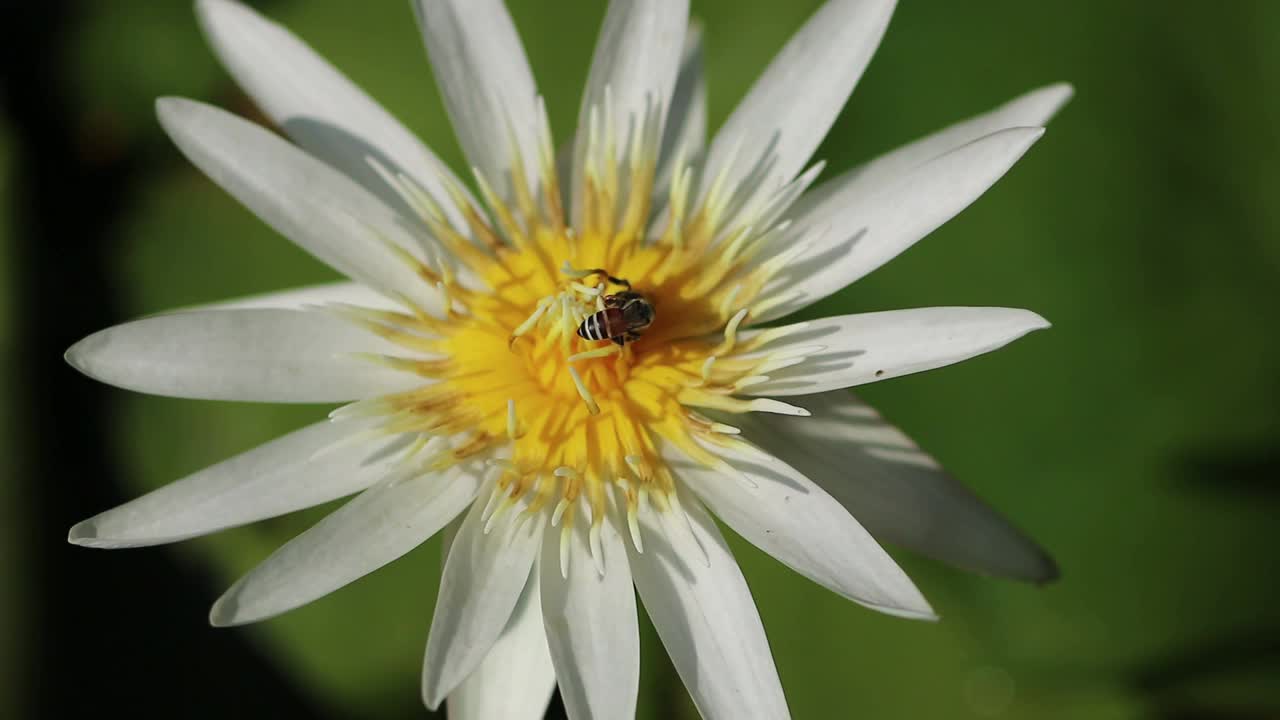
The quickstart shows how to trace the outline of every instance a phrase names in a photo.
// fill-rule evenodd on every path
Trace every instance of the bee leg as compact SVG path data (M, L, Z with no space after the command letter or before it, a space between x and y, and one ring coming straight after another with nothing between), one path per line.
M628 280L615 277L609 274L608 271L602 268L594 268L586 271L588 275L590 274L598 274L602 275L611 283L624 287L629 291L631 290L631 285Z
M624 346L628 340L627 335L611 337L610 340L619 346Z

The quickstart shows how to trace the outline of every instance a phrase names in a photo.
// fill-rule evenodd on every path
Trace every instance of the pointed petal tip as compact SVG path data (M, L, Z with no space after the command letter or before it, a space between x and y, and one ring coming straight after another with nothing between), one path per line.
M233 626L224 607L224 601L225 595L217 600L211 607L209 612L208 619L209 624L213 627L228 627Z
M77 523L70 528L68 532L67 540L70 544L88 547L99 547L96 524L92 518Z
M1014 530L1016 538L1006 546L1007 557L995 565L978 566L966 563L953 563L957 569L995 579L1027 584L1041 588L1057 582L1061 577L1061 570L1056 560L1041 546L1019 531Z
M163 117L185 103L191 103L195 102L180 96L166 95L155 97L154 106L158 116Z
M228 111L201 101L177 95L158 96L154 102L156 116L161 126L170 137L174 137L175 133L182 129L183 125L192 122L193 116L201 114L207 115L212 112L230 115Z
M437 711L445 701L448 693L441 680L440 673L435 670L440 664L434 663L429 658L424 662L421 689L421 698L424 705L433 712Z
M75 343L64 352L64 360L74 369L85 376L96 381L111 384L109 379L110 369L101 362L103 351L109 343L107 339L107 330L102 330L89 335Z
M997 131L986 137L1002 136L1016 140L1017 151L1013 156L1014 163L1033 145L1042 138L1046 131L1046 127L1035 125L1027 126L1016 126ZM973 143L981 142L986 138L980 138Z
M1024 538L1018 561L1013 565L999 569L960 567L966 570L997 579L1029 584L1041 589L1061 580L1061 570L1056 560L1042 548L1029 539Z
M1019 575L1009 575L1011 579L1029 583L1041 588L1057 582L1061 577L1061 570L1056 560L1045 550L1033 541L1027 540L1029 557L1026 562L1027 570Z
M193 0L194 10L198 21L206 36L212 39L221 32L233 32L235 28L224 24L238 22L242 23L248 21L271 22L251 7L237 0Z
M861 603L869 608L890 616L911 620L918 620L928 622L940 622L940 617L925 600L921 597L918 602L910 606L895 606L867 603Z
M1010 344L1034 332L1051 328L1051 323L1035 312L1023 309L1013 309L1014 316L1007 325L1005 340L991 348L995 349Z
M857 601L878 612L905 619L937 622L940 618L923 594L905 572L899 569L906 585L898 587L891 595L885 596L878 602L868 602L854 598Z
M67 540L69 544L87 548L111 550L116 549L128 549L154 545L179 540L184 538L159 538L142 535L129 536L127 529L124 533L109 531L103 535L100 520L107 517L110 511L75 524L68 531Z
M193 107L200 105L197 101L178 96L158 96L154 102L154 106L157 119L166 133L172 137L175 131L175 127Z
M1041 573L1032 580L1039 587L1044 587L1057 582L1061 579L1061 569L1057 562L1050 556L1046 554L1043 556L1044 564Z
M1004 335L1008 338L1005 342L1011 342L1033 332L1050 328L1051 324L1047 319L1032 310L1020 308L992 308L987 318L992 323L991 328L1002 328Z
M465 677L452 677L458 674L456 668L452 668L447 658L436 652L439 648L431 642L433 635L429 633L426 654L422 667L421 686L421 700L428 709L435 711L444 703L448 695L464 682Z
M216 600L210 609L208 618L210 626L217 627L233 627L244 623L236 621L235 615L236 603L230 597L235 588L233 588Z
M1024 311L1027 315L1027 322L1025 332L1028 333L1039 330L1048 329L1052 327L1052 323L1039 314L1029 310Z
M85 343L94 336L90 335L69 347L64 353L64 361L81 373L88 375L86 368L86 360Z
M240 587L238 583L230 588L214 602L210 609L208 618L211 626L220 628L241 626L266 619L273 615L254 616L247 613L239 601Z
M1048 117L1052 117L1074 98L1076 91L1074 85L1068 82L1062 81L1044 87L1041 90L1045 95L1054 98L1048 113Z

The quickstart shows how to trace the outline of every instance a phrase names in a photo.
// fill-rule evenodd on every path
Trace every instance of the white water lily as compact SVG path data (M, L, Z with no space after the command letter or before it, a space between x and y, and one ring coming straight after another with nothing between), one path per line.
M145 318L93 334L68 350L70 364L98 380L132 390L182 398L345 404L325 419L73 526L70 542L104 549L150 545L203 535L355 494L353 499L270 556L217 601L210 616L216 626L255 622L303 605L370 573L440 532L447 554L426 653L421 692L432 709L447 698L454 718L540 718L557 682L570 718L633 717L640 671L635 587L700 712L707 718L785 717L789 714L761 622L743 576L710 513L797 572L862 605L907 618L933 618L929 604L877 541L891 542L970 570L1038 582L1055 574L1049 558L844 388L967 360L1048 324L1029 310L950 306L870 313L758 328L826 296L886 263L975 200L1042 136L1042 125L1071 95L1067 86L1046 87L808 189L821 168L804 169L866 66L890 18L893 0L829 0L788 43L708 145L699 34L689 27L687 0L613 0L598 41L572 146L558 154L515 27L499 0L420 0L414 4L439 88L472 172L476 195L395 119L288 31L231 0L199 0L198 15L221 60L288 140L236 116L188 99L160 99L159 121L187 157L270 226L352 280ZM646 297L657 316L633 343L591 342L574 331L624 286Z

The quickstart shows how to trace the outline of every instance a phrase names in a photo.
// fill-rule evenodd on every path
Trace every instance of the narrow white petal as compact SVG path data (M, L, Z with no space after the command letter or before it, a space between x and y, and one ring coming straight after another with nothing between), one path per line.
M778 277L777 291L783 293L798 292L798 297L752 319L761 323L799 309L843 288L892 259L969 206L1007 172L1043 134L1043 128L1012 128L991 134L901 173L871 192L859 183L850 183L796 217L790 237L809 242L809 249Z
M764 629L744 578L724 538L697 499L683 494L682 504L689 516L691 529L707 558L681 556L669 542L655 511L640 513L646 550L641 555L628 545L634 583L656 630L702 717L708 720L735 720L746 718L787 719L789 713Z
M727 173L727 187L750 187L756 196L775 190L799 172L824 138L872 57L887 26L896 1L892 0L828 0L785 45L714 137L702 177L703 192L723 171Z
M425 704L433 710L481 665L494 647L517 607L523 590L531 579L531 571L541 540L543 523L500 524L489 533L484 532L483 503L476 502L467 514L454 539L442 574L440 590L432 621L423 670L422 692Z
M521 41L502 0L415 0L413 5L438 85L460 144L469 161L504 198L513 198L510 179L513 153L520 153L529 188L537 190L539 123L536 86Z
M238 625L263 620L314 601L401 557L434 535L473 500L479 488L479 470L473 466L457 466L441 473L431 473L409 478L392 478L370 488L285 545L231 587L213 606L209 619L216 626Z
M203 305L189 309L197 310L274 309L289 309L298 310L333 304L342 304L382 310L405 311L404 307L362 284L349 281L339 281L248 296ZM443 302L424 309L433 314L443 311Z
M688 0L612 0L596 43L592 64L584 91L575 140L574 171L582 167L589 135L586 131L593 108L599 108L602 119L611 113L616 124L617 150L618 155L628 147L632 129L644 119L647 111L669 107L681 62L688 17ZM580 212L583 174L574 172L574 212ZM606 106L606 93L611 102Z
M640 668L638 620L626 546L607 514L599 531L605 574L601 576L589 550L587 521L580 517L572 531L574 536L568 546L567 578L562 573L559 533L549 533L545 539L539 564L542 586L542 608L548 642L568 717L572 720L629 720L635 716Z
M360 183L392 207L407 210L399 194L387 185L367 162L372 157L394 171L406 173L437 200L459 227L466 227L442 184L442 178L454 179L452 173L418 138L369 96L290 31L234 0L197 0L197 12L206 35L222 63L268 117L281 127L299 146Z
M140 392L185 398L273 402L340 402L405 390L425 383L423 377L395 370L356 354L363 353L404 353L397 346L352 323L320 311L262 310L212 310L181 312L145 318L102 330L76 343L65 353L68 362L86 375L111 385Z
M875 410L844 390L805 397L805 406L813 415L805 419L762 414L734 417L734 422L749 439L791 465L829 493L881 541L896 544L966 570L1032 582L1046 582L1057 578L1057 566L1044 550L947 473L902 432L885 421Z
M808 356L802 363L771 373L770 380L744 389L747 394L775 396L805 395L854 386L946 366L1000 348L1032 331L1049 327L1049 322L1029 310L991 307L936 307L878 312L825 318L806 323L805 328L767 346L766 352L777 352L792 348L823 346L822 350Z
M723 459L729 466L723 470L707 468L668 447L667 458L677 476L695 492L717 516L744 538L801 574L848 599L888 614L920 619L935 619L932 609L903 570L838 502L798 471L768 453L708 445L704 448Z
M311 425L171 483L123 505L94 516L71 527L68 540L76 545L105 548L135 547L174 542L310 507L366 489L389 473L397 440L383 436L370 439L352 438L368 428L361 424L325 422Z
M258 125L211 106L177 97L157 100L157 114L164 129L183 152L199 168L273 228L322 261L351 278L394 297L402 297L425 306L437 302L435 289L421 280L415 268L388 246L389 242L410 253L426 238L411 233L392 209L348 177Z
M692 22L686 32L684 49L665 125L654 188L655 202L664 203L676 161L682 152L686 164L692 164L704 151L707 135L707 99L705 74L703 64L703 42L701 25Z
M946 153L1002 130L1016 128L1043 127L1072 97L1074 90L1069 84L1060 83L1033 90L983 114L966 119L894 150L825 182L801 198L789 213L799 219L819 203L837 194L848 200L893 184L907 172Z
M448 720L542 720L557 683L543 624L538 573L533 571L509 620L483 662L447 697Z

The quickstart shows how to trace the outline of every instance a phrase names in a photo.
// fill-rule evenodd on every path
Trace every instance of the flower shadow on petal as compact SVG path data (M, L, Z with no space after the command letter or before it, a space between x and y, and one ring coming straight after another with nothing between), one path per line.
M395 175L412 176L402 165L362 138L345 129L312 117L295 117L285 121L282 126L284 132L306 151L345 174L396 211L404 228L412 232L422 232L418 223L404 221L409 218L417 218L418 214L395 188L391 187L375 168L373 163L377 163Z
M818 375L843 372L849 370L855 366L854 358L865 355L868 351L859 349L828 353L822 353L809 356L803 366L805 374ZM768 383L768 394L785 394L789 391L813 386L813 382L801 377L794 380L772 381Z
M786 487L799 494L806 495L810 492L809 488L798 483L792 478L768 465L750 461L743 456L739 455L726 459L733 468L739 472L750 477L767 480Z
M373 452L359 464L363 467L373 465L389 459L411 446L417 439L412 433L404 433L397 436Z
M818 270L837 264L850 255L858 244L864 241L871 229L865 226L850 234L845 240L837 243L815 255L798 260L779 272L775 281L782 287L791 287L801 285ZM821 233L836 231L828 227L826 229L810 230L819 234L814 241L821 241ZM796 310L799 306L789 307L788 312ZM797 241L803 240L803 235Z
M732 217L752 200L757 197L760 191L772 173L780 158L776 151L781 141L781 131L775 131L771 136L769 142L764 146L746 174L738 185L739 191L732 196L728 212L728 216ZM703 183L715 184L717 177L702 177Z

